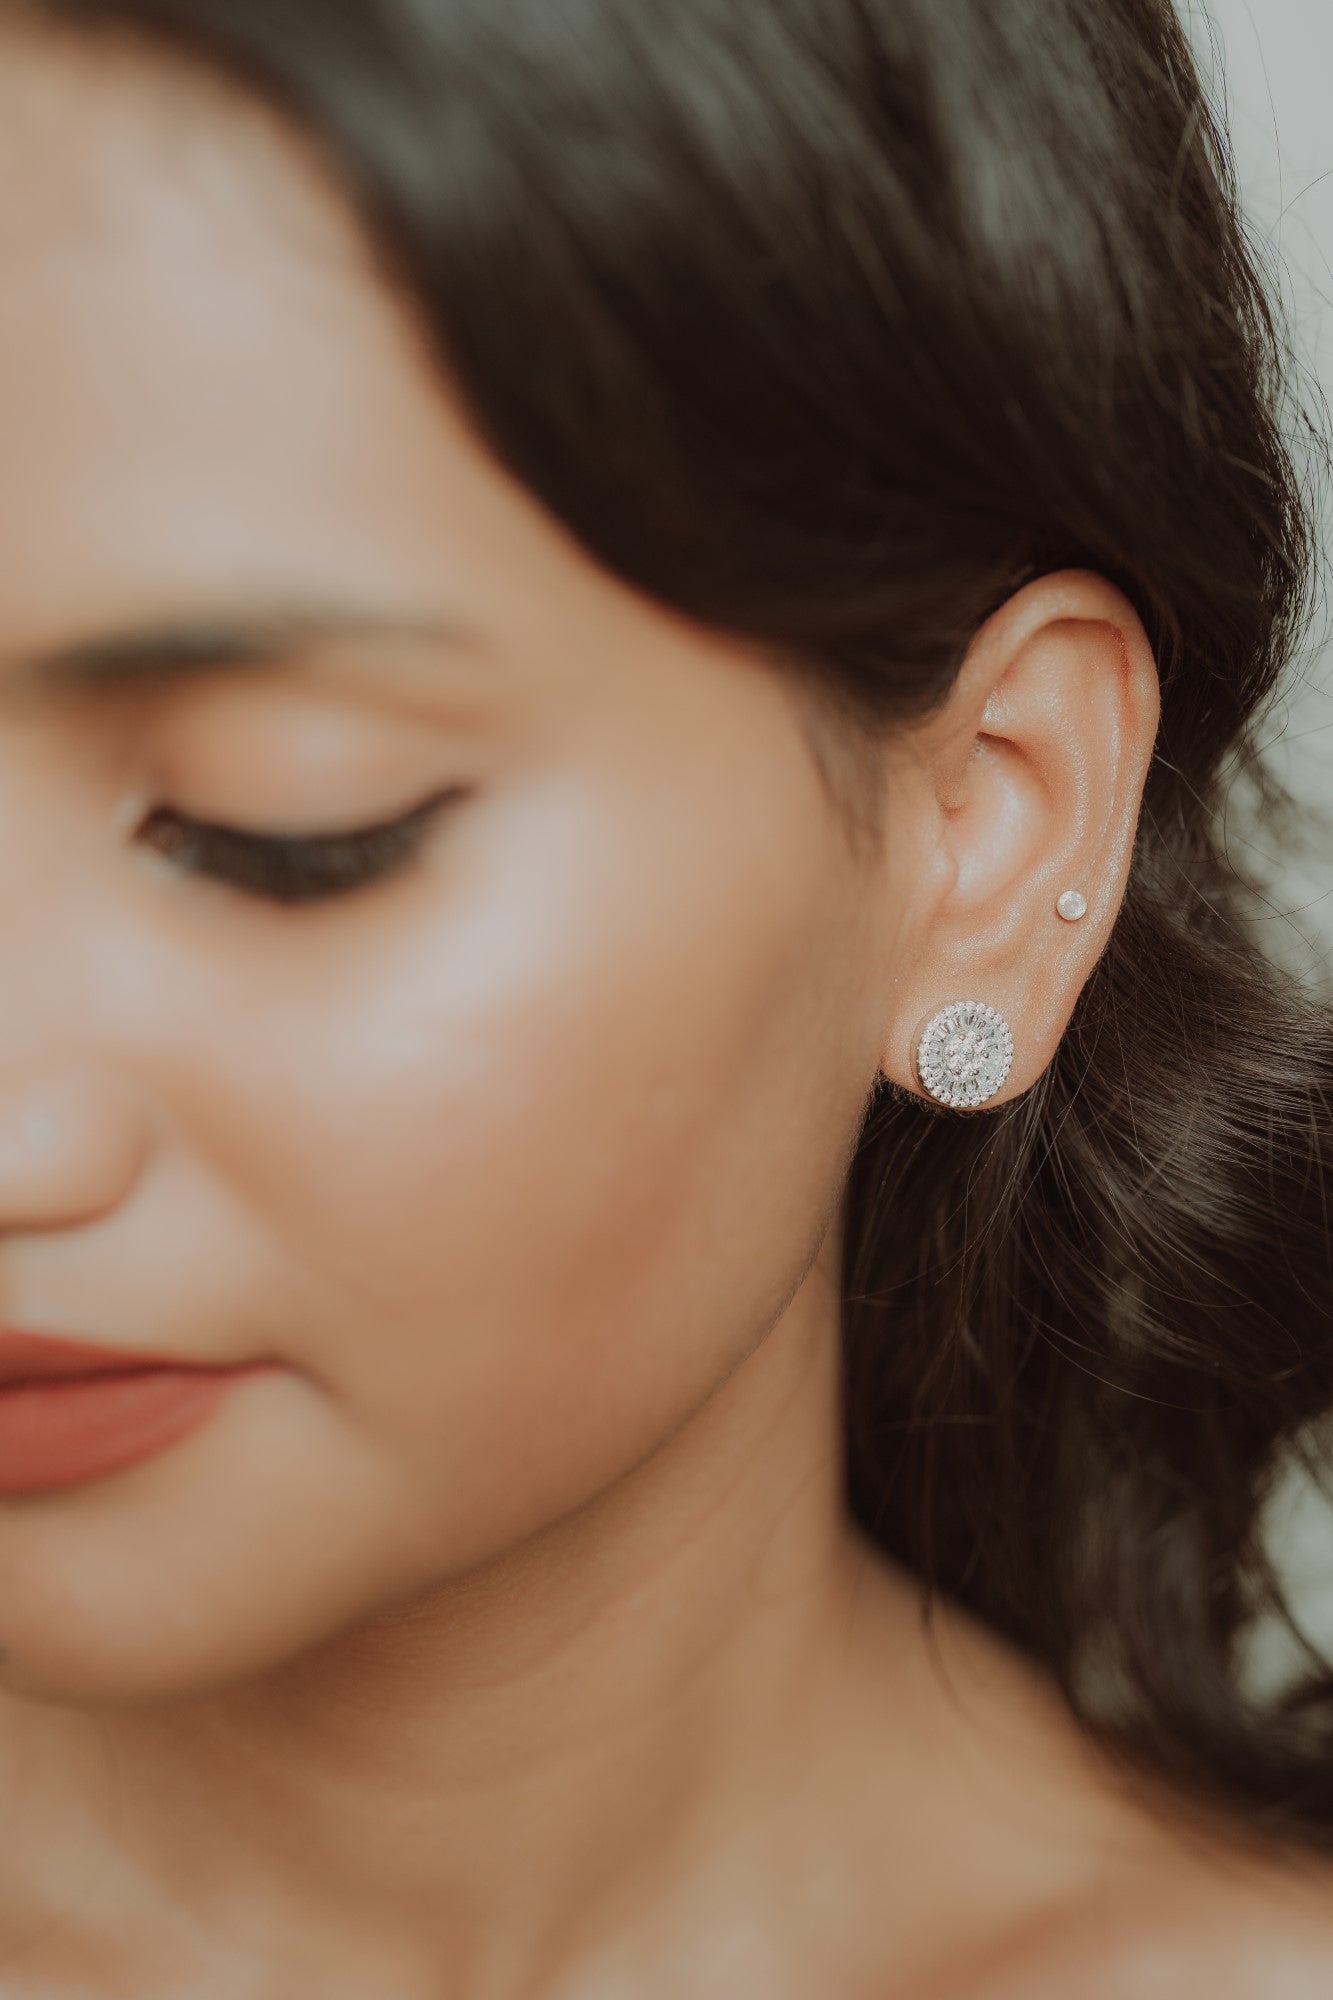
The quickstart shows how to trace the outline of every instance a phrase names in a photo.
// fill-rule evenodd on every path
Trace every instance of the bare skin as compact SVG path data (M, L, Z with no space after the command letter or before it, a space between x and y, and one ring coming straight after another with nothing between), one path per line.
M0 1056L0 1319L195 1359L271 1361L202 1431L136 1468L51 1494L0 1499L0 1780L14 1837L0 1857L2 2000L291 2000L739 2000L967 2000L1130 1992L1323 1993L1333 1972L1326 1871L1272 1863L1129 1796L1034 1670L958 1614L924 1634L913 1585L858 1536L843 1511L837 1379L842 1186L863 1103L879 1071L910 1088L912 1032L945 998L984 992L1014 1026L1013 1094L1045 1067L1119 907L1156 719L1156 668L1131 606L1101 578L1069 572L1032 584L980 632L945 710L883 748L886 843L873 863L848 852L787 687L767 664L609 578L482 450L320 169L259 112L155 62L10 35L0 58L0 524L0 895L12 959ZM411 871L340 902L285 910L175 866L136 835L148 807L265 831L319 833L379 822L447 787L463 787ZM269 663L52 696L33 663L106 635L314 607L381 621L280 646ZM1073 883L1090 899L1082 924L1059 925L1053 898Z

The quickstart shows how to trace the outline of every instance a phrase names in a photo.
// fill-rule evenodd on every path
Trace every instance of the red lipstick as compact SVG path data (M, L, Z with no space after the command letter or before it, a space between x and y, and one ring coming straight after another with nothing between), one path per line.
M117 1471L163 1450L204 1423L237 1382L268 1364L220 1367L191 1364L52 1335L0 1331L0 1495L27 1494L69 1486Z

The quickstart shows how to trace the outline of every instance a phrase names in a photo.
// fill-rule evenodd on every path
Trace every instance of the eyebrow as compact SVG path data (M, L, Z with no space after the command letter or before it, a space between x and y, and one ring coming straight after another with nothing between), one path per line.
M490 650L482 634L458 621L437 615L398 615L349 606L291 605L195 614L91 636L5 664L0 673L0 699L19 701L168 685L240 671L273 669L349 640L402 640L425 646Z

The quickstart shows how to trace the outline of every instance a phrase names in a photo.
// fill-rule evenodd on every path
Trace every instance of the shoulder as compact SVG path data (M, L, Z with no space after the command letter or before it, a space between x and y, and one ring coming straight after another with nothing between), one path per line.
M1333 1993L1333 1866L1288 1875L1263 1867L1222 1870L1216 1879L1166 1887L1143 1887L1088 1899L1041 1915L1007 1938L937 2000L1088 2000L1181 2000L1206 1993L1208 2000L1328 2000Z

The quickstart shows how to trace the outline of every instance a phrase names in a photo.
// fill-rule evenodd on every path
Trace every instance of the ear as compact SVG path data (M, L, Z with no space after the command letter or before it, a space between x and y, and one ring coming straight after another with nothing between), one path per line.
M913 885L896 927L896 963L881 1063L885 1076L917 1092L916 1042L928 1018L951 1001L967 998L990 1003L1008 1020L1015 1044L1012 1068L993 1105L1022 1093L1048 1065L1121 907L1159 716L1159 680L1150 641L1130 601L1105 578L1070 569L1040 578L1009 599L976 634L946 701L900 740L890 824L909 818ZM1087 913L1072 923L1057 914L1057 898L1070 888L1086 897Z

